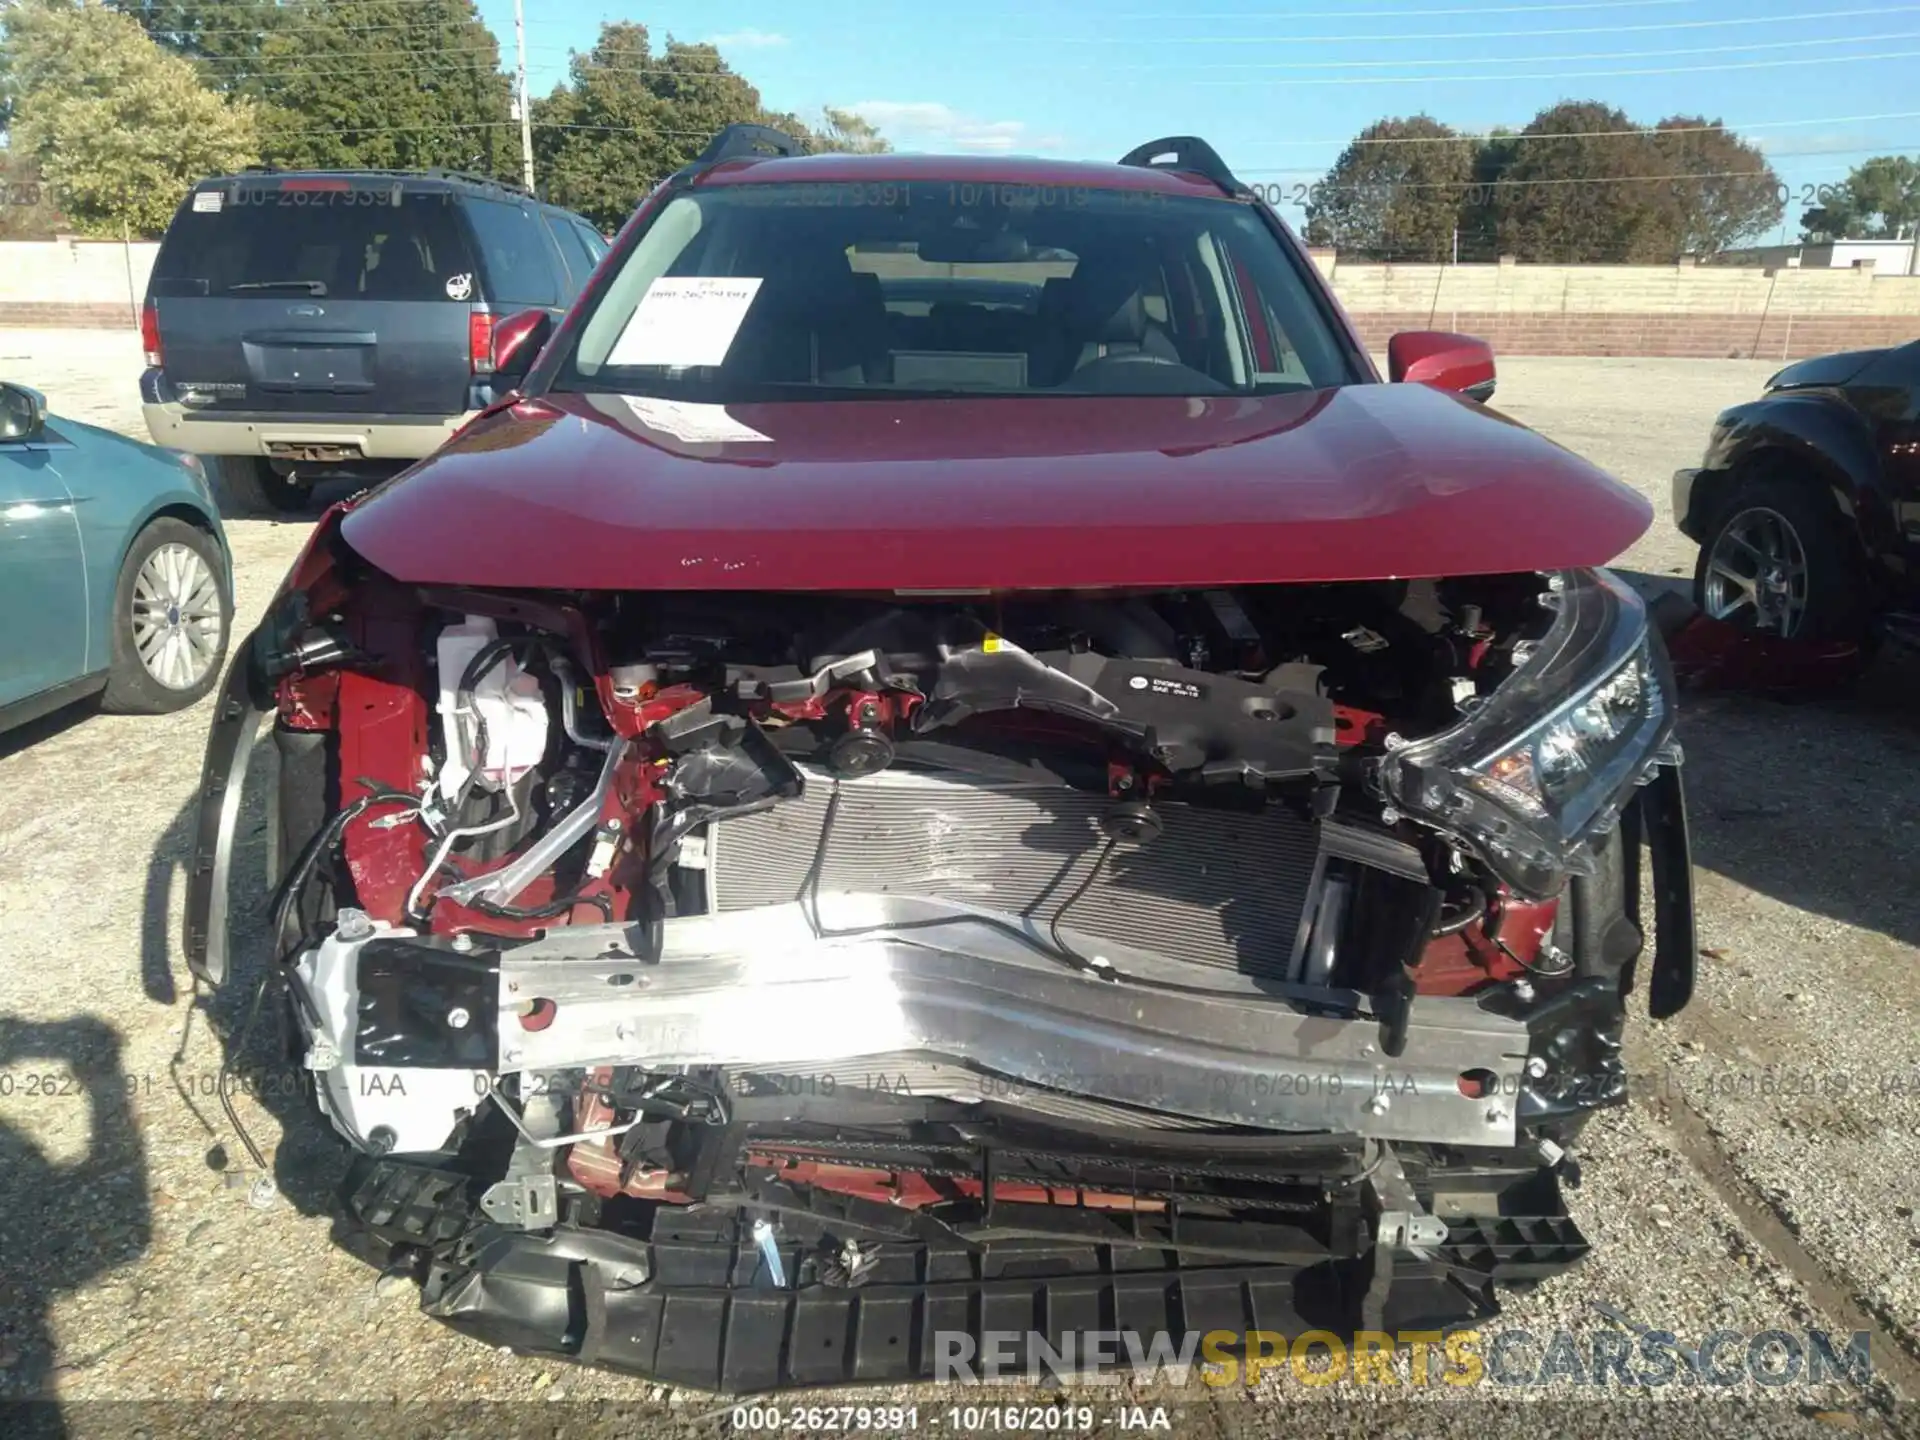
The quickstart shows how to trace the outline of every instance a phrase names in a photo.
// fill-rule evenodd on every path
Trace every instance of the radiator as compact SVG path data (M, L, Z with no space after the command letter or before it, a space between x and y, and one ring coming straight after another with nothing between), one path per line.
M708 833L709 894L715 908L726 911L799 900L821 849L823 823L836 785L841 795L817 881L820 892L887 892L964 902L1046 923L1087 877L1105 843L1097 820L1112 804L1106 797L1052 785L999 782L951 773L896 768L849 781L804 766L805 794L766 811L713 824ZM1155 802L1165 830L1145 846L1117 848L1062 921L1063 930L1151 950L1171 958L1276 980L1288 976L1298 958L1319 849L1316 824L1279 805L1246 812Z

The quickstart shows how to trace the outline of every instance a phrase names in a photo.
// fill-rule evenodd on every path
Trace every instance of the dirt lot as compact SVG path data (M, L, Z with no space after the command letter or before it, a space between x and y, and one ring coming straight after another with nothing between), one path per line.
M1491 1332L1525 1329L1505 1373L1533 1377L1554 1326L1589 1340L1617 1328L1596 1302L1697 1347L1714 1330L1873 1330L1875 1381L1865 1392L1840 1384L1583 1390L1569 1383L1424 1392L1417 1412L1382 1410L1380 1387L1270 1379L1263 1400L1319 1404L1309 1428L1476 1433L1512 1426L1591 1433L1659 1433L1680 1424L1733 1433L1912 1432L1904 1401L1920 1400L1920 1027L1920 734L1915 666L1885 660L1853 694L1793 706L1726 696L1690 700L1683 720L1702 906L1700 995L1682 1018L1634 1037L1635 1102L1597 1125L1574 1208L1596 1251L1578 1271L1510 1301ZM135 1417L100 1400L181 1401L139 1424L157 1436L248 1414L205 1401L520 1401L485 1423L573 1435L723 1430L732 1417L724 1401L489 1350L427 1321L327 1243L327 1193L339 1156L319 1124L280 1095L241 1095L237 1106L269 1156L281 1196L265 1209L248 1202L252 1172L212 1098L232 1013L198 1013L176 947L188 817L209 707L152 721L69 713L0 739L0 1226L0 1397L51 1396L77 1433L130 1433ZM1747 362L1516 360L1504 366L1500 406L1644 489L1660 516L1622 563L1661 576L1691 572L1692 548L1669 524L1666 477L1697 456L1713 411L1755 392L1771 367ZM0 332L0 374L40 385L59 411L140 435L134 337ZM232 519L242 634L280 579L305 524ZM1177 1434L1270 1434L1276 1411L1196 1385L1173 1391ZM308 1429L349 1414L354 1431L450 1429L447 1413L361 1409L307 1411ZM920 1405L923 1429L960 1395L929 1390L884 1397ZM1579 1399L1583 1410L1489 1404L1486 1397ZM1115 1393L1095 1389L1047 1398L1088 1399L1107 1418ZM208 1165L216 1142L232 1156L225 1174Z

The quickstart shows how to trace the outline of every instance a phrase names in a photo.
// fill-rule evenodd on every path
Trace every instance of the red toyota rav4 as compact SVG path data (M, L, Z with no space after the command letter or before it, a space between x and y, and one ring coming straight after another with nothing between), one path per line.
M1603 567L1650 523L1645 499L1481 403L1495 375L1486 346L1454 335L1397 335L1385 384L1299 242L1197 139L1159 140L1112 166L973 158L802 156L784 135L735 126L644 202L563 324L535 312L497 327L495 370L519 387L428 460L326 515L230 677L210 743L185 946L201 977L275 999L319 1110L350 1146L337 1230L360 1254L417 1275L426 1311L489 1341L733 1391L928 1375L980 1330L1191 1332L1428 1326L1492 1313L1496 1285L1552 1275L1587 1248L1562 1199L1583 1122L1626 1096L1620 1029L1638 970L1656 1018L1685 1004L1692 981L1692 892L1669 667L1639 599ZM272 940L239 954L227 934L240 781L264 714L278 752Z

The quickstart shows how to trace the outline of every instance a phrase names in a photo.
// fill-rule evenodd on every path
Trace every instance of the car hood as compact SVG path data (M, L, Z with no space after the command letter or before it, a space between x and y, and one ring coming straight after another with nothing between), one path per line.
M482 417L437 453L384 486L344 518L344 539L371 563L404 582L539 588L967 591L1101 587L1178 587L1491 573L1604 565L1647 529L1649 502L1580 458L1492 410L1421 385L1370 384L1268 397L1013 397L700 405L609 395L547 395Z

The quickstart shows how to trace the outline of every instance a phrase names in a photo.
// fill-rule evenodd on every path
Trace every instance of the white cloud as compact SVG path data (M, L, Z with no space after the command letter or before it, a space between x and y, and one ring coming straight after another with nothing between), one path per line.
M748 50L779 48L787 46L791 41L783 34L750 28L707 37L705 43L721 49Z
M898 151L928 150L996 154L1053 149L1060 143L1057 136L1033 136L1025 122L1016 120L985 120L967 115L939 102L907 102L868 100L846 107L877 126Z

